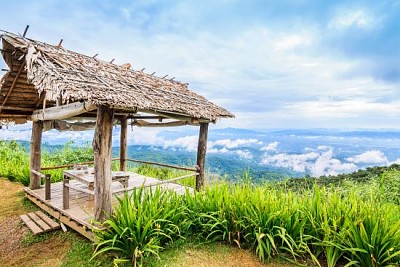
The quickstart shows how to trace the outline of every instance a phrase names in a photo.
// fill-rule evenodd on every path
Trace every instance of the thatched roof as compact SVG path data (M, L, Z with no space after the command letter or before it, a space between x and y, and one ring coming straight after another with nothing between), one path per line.
M132 70L127 66L121 66L100 60L96 58L70 51L58 46L51 45L9 33L1 35L3 45L2 54L10 70L2 77L0 92L0 120L6 118L29 118L33 110L43 107L43 102L47 108L59 104L81 101L90 101L96 105L107 105L128 113L138 111L162 112L164 114L170 114L214 121L218 118L234 116L230 112L212 103L203 97L189 90L187 84L165 78L161 78L139 71Z

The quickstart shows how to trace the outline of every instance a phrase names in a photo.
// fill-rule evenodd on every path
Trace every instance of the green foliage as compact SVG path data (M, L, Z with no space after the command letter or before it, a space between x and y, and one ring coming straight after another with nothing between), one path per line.
M8 141L0 140L0 176L5 177L12 181L17 181L22 183L25 185L29 185L29 176L30 170L29 163L30 165L29 156L27 152L20 144L15 141Z
M15 141L8 141L0 140L0 176L5 177L12 181L17 181L27 186L29 184L30 168L29 152L19 143ZM91 146L87 144L83 146L76 146L73 142L69 142L59 149L55 149L47 151L43 151L42 156L42 166L55 166L89 161L93 161L93 152ZM58 170L47 171L47 173L51 174L53 182L62 180L62 169Z
M384 172L377 181L378 182L379 190L379 195L381 199L385 202L390 202L395 204L400 205L400 172L395 170L389 170L385 172Z
M174 240L182 238L181 232L186 232L189 227L185 205L182 204L183 199L170 192L163 192L158 188L154 191L142 189L135 190L129 197L126 193L122 198L118 198L119 206L115 211L114 215L103 224L108 231L97 231L97 246L93 258L107 251L118 252L122 259L116 258L114 263L131 262L134 266L141 265L142 258L151 255L158 255L158 251L168 243Z
M84 162L93 161L93 151L92 146L88 143L82 146L75 145L73 141L69 141L64 146L59 149L55 149L51 151L43 151L42 156L42 166L57 166L78 163ZM62 175L63 169L59 169L57 170L50 170L45 172L51 175L52 182L61 181L62 179Z
M284 257L292 261L298 261L309 257L319 266L325 261L329 267L344 264L359 266L395 266L400 264L400 206L390 203L385 203L374 197L360 198L356 193L350 193L345 196L343 192L324 188L316 185L311 190L303 190L302 194L268 185L253 185L249 182L235 185L224 182L219 182L202 191L194 194L188 192L182 196L168 191L163 193L158 189L154 192L135 191L131 197L125 196L120 201L120 207L116 207L116 213L106 222L107 230L103 232L98 232L99 241L96 255L109 250L117 251L117 256L135 262L151 254L158 255L159 250L167 247L169 242L185 236L197 236L200 240L224 242L242 248L252 249L262 261L269 261L275 257Z

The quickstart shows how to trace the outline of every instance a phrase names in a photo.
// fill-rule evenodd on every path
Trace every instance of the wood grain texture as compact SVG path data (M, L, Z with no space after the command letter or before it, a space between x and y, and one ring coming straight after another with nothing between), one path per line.
M33 122L32 125L32 131L30 143L30 169L40 172L41 168L41 150L42 136L43 122L39 121L40 122ZM36 189L40 187L41 183L41 177L38 175L31 172L30 175L30 183L29 187L32 189Z
M112 179L111 175L112 137L112 133L114 110L107 106L97 106L97 117L96 126L93 143L95 174L95 193L94 197L95 207L95 219L101 222L105 220L108 215L112 214L112 205L111 200L112 196L111 191L111 185Z
M198 144L197 159L197 165L199 168L198 174L200 174L196 176L196 190L198 191L204 186L205 172L205 163L207 146L208 130L208 123L200 123L200 127Z

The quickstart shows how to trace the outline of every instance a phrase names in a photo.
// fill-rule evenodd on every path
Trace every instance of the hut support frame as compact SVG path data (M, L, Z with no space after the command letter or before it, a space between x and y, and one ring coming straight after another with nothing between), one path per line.
M36 172L40 172L41 168L41 149L42 137L43 123L42 121L32 122L32 131L30 143L30 169L36 171ZM31 189L35 189L40 188L41 184L41 176L36 173L31 171L30 174L30 181L29 188Z
M97 118L95 132L93 142L94 157L95 179L94 185L95 185L94 199L95 205L95 219L99 221L104 221L108 214L112 214L111 172L112 146L112 133L114 110L107 106L97 106Z
M198 144L197 159L197 164L198 174L196 177L196 190L198 191L204 186L205 168L205 162L207 146L208 131L208 127L209 123L200 123L200 127Z

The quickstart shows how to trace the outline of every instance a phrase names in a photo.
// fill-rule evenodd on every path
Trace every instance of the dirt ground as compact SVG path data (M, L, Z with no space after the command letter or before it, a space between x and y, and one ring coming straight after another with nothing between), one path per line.
M55 236L41 242L30 244L28 239L32 237L28 230L21 222L19 215L28 212L28 208L23 205L23 186L17 183L12 183L5 179L0 178L0 263L0 267L23 266L60 266L62 261L70 246L69 241L63 240L59 237Z
M193 266L200 267L235 267L239 266L244 267L293 267L293 265L277 264L273 263L265 264L259 261L258 258L248 251L234 248L233 248L226 252L222 253L218 253L211 255L208 251L202 250L186 250L183 257L180 257L179 261L170 266L179 267Z

